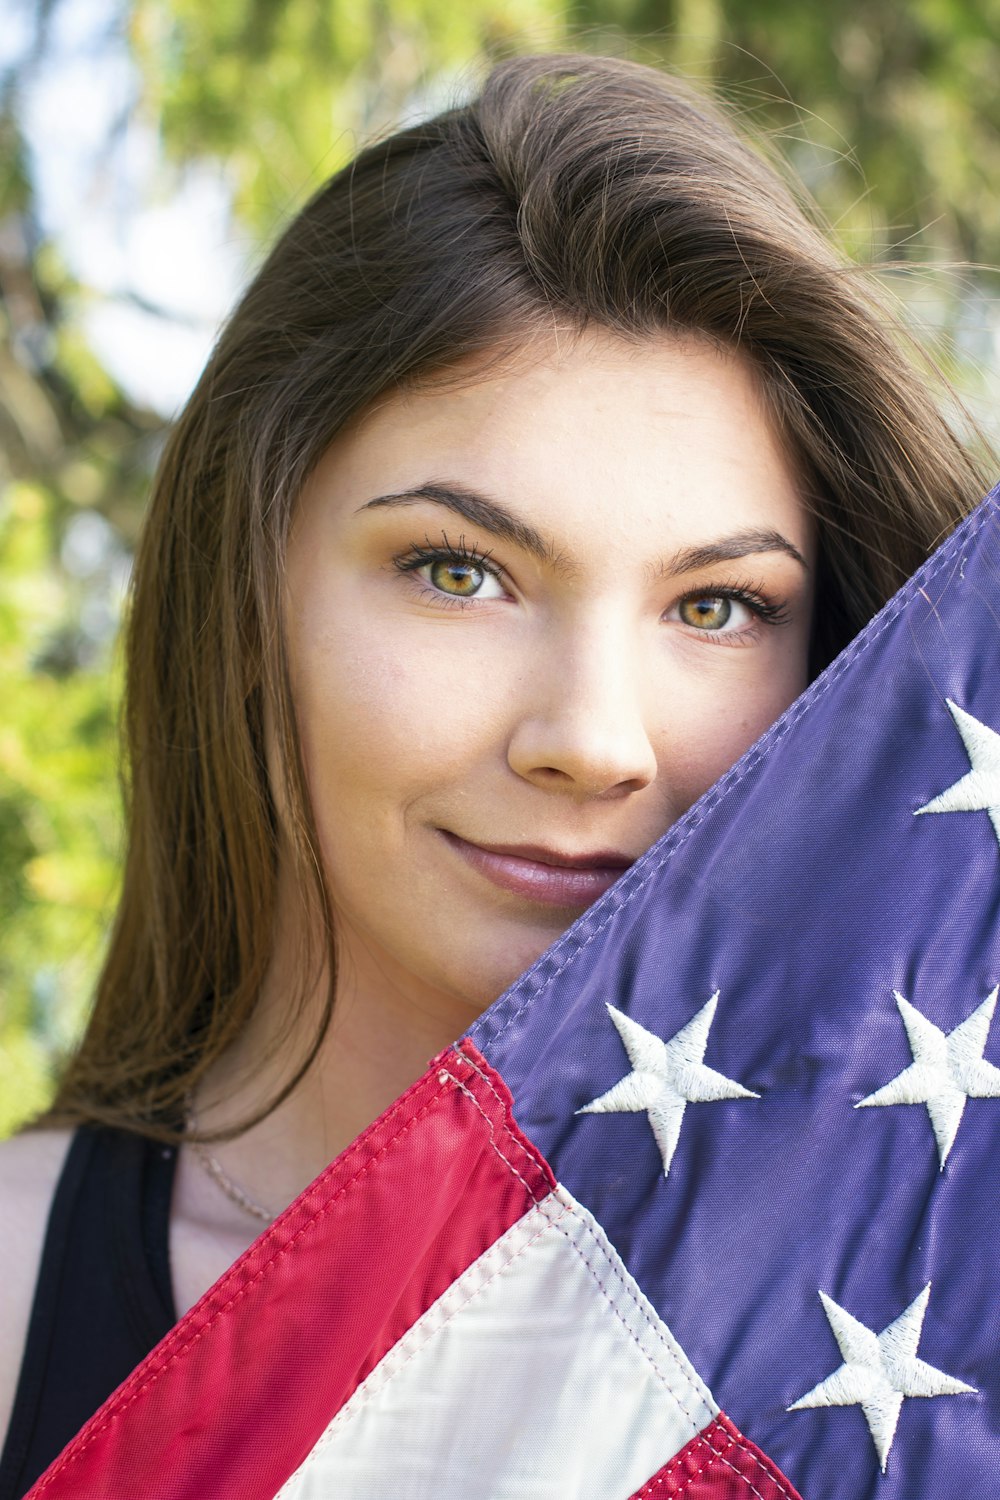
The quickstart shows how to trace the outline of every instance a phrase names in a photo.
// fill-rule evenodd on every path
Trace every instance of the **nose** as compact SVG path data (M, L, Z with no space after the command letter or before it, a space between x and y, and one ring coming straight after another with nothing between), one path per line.
M657 775L657 761L643 700L641 655L634 640L625 642L619 631L605 627L588 633L587 639L574 642L573 649L553 647L533 675L524 712L518 716L508 744L507 762L517 775L541 788L583 799L624 797L649 785Z

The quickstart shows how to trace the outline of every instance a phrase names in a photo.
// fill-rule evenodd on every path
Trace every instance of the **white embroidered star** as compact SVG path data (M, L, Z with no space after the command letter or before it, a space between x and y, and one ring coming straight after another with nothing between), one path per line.
M903 1400L909 1397L934 1397L974 1392L974 1388L920 1360L916 1354L930 1292L929 1282L902 1314L877 1335L824 1293L819 1293L829 1323L845 1361L836 1370L790 1406L789 1411L818 1407L861 1405L876 1449L881 1469L884 1474Z
M667 1043L609 1004L607 1009L618 1031L632 1066L632 1071L604 1093L576 1113L646 1112L663 1160L664 1176L669 1173L687 1103L760 1097L702 1063L718 999L718 992Z
M941 1170L952 1149L968 1098L1000 1098L1000 1069L982 1058L998 997L996 988L967 1019L947 1034L914 1007L899 992L894 992L913 1056L913 1063L875 1092L858 1102L854 1107L925 1104L937 1143Z
M1000 735L948 699L947 705L962 739L972 768L960 779L925 805L915 810L915 814L967 811L987 811L1000 845Z

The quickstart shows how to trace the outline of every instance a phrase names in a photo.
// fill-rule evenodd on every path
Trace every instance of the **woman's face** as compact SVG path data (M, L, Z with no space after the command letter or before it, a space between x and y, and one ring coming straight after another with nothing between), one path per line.
M522 971L730 766L806 685L815 542L795 470L767 419L753 367L739 355L665 336L634 344L592 331L582 338L541 342L501 369L469 371L469 380L387 396L331 445L302 494L287 556L286 630L307 774L346 965L376 971L426 1010L468 1020Z

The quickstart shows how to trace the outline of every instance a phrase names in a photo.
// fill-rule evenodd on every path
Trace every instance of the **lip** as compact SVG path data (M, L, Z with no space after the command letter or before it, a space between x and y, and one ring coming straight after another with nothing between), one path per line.
M500 888L540 904L568 908L583 908L599 898L634 861L633 857L617 851L602 850L578 854L569 854L533 845L483 845L470 842L443 828L441 834L473 869Z

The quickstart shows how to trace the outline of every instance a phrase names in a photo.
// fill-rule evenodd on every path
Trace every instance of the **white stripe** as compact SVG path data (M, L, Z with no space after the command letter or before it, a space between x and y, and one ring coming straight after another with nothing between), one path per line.
M589 1213L561 1187L521 1219L456 1281L389 1352L344 1406L275 1500L464 1500L479 1494L501 1500L626 1500L718 1414L712 1397Z

